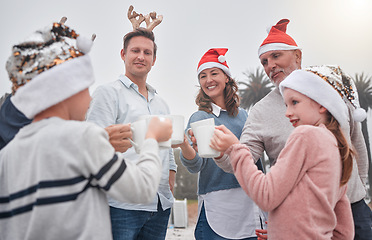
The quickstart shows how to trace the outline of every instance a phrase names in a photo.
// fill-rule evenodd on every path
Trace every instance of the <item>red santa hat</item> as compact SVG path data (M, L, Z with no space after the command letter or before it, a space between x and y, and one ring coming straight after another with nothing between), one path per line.
M197 75L199 75L203 70L216 67L221 69L222 70L230 77L231 77L230 69L229 68L226 61L225 55L228 50L227 48L211 48L204 54L199 62L197 70Z
M275 50L291 50L300 49L297 45L293 38L289 36L286 32L287 26L290 21L287 19L282 19L275 25L270 28L267 38L265 39L261 45L258 50L258 55L260 56L264 53Z

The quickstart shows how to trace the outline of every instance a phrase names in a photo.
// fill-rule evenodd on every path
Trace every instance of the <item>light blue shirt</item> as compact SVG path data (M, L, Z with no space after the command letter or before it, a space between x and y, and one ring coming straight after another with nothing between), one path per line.
M159 97L154 88L147 84L148 94L148 101L139 91L137 85L132 82L129 78L122 74L119 79L113 82L99 86L93 94L91 103L87 115L87 121L93 122L102 127L106 127L115 124L125 124L135 122L141 115L166 115L170 113L169 108L165 101ZM132 204L120 202L108 197L110 206L130 210L157 211L158 198L160 199L163 210L171 208L174 200L173 196L170 190L169 181L169 170L177 171L177 166L175 162L172 148L158 151L163 165L162 175L157 195L150 204ZM139 155L135 151L133 146L123 153L125 161L138 161Z

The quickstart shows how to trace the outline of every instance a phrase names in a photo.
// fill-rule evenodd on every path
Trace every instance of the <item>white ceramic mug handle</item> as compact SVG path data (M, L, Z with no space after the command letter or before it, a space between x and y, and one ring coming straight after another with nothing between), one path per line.
M191 130L191 128L189 128L186 130L186 134L185 134L187 139L191 142L192 142L191 139L190 135L189 134L189 130Z
M135 146L133 147L138 148L138 146L133 140L129 138L129 140L132 146ZM134 129L131 125L130 127L130 128L133 133Z
M129 140L132 146L135 146L133 147L138 148L138 146L133 140L129 138Z

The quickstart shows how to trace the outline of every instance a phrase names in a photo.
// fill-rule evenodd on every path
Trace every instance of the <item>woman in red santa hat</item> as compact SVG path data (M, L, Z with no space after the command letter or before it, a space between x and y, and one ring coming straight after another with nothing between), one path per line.
M261 223L265 221L265 215L249 197L244 192L233 174L225 172L217 166L212 158L204 158L199 156L198 149L194 140L191 146L189 142L185 137L185 141L180 145L182 152L180 159L183 165L187 167L188 171L192 173L199 173L198 190L198 203L199 215L195 233L196 239L257 239L255 233L255 229L263 227ZM225 125L239 138L241 134L244 124L247 118L247 112L243 109L239 107L239 98L237 94L237 85L231 76L230 70L225 59L225 55L228 49L224 48L212 48L205 53L198 64L197 74L200 86L199 92L196 98L196 103L199 107L198 111L192 114L189 120L187 130L191 123L210 118L214 119L215 125Z

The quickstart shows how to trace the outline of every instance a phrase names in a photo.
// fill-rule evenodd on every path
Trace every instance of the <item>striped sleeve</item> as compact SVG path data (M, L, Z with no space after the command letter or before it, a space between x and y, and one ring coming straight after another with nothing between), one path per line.
M93 178L91 184L107 192L112 197L119 201L133 203L148 203L155 197L159 184L161 176L161 161L158 152L159 152L158 143L153 139L147 139L144 144L139 160L135 162L129 161L125 161L121 153L115 153L113 148L110 144L106 133L103 129L98 135L95 142L88 148L92 160L87 160L86 164L91 173L90 173ZM91 130L89 134L94 133Z

